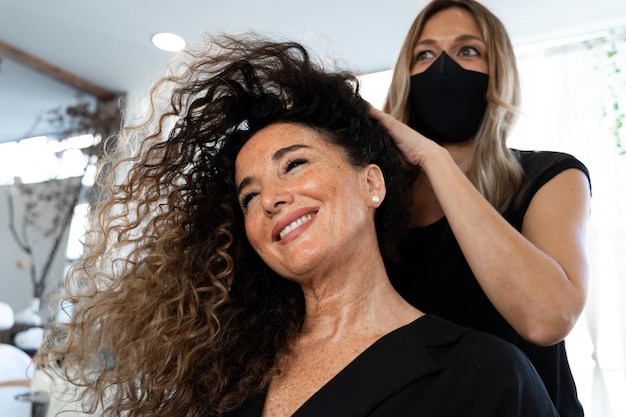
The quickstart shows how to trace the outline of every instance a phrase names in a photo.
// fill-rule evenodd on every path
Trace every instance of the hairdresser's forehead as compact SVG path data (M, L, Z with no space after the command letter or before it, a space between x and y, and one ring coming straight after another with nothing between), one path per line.
M461 37L470 35L482 39L482 30L476 18L472 12L462 7L453 6L440 10L433 14L425 21L417 40L418 42L426 40L439 41Z

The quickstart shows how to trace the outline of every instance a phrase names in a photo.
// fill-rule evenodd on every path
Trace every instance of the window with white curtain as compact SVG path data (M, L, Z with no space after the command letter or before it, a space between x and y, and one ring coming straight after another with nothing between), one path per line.
M577 325L566 341L570 363L586 413L589 417L611 417L626 416L626 287L626 156L622 142L626 137L626 128L622 128L626 98L626 38L622 29L548 48L527 48L518 50L518 63L521 76L523 97L522 114L510 142L510 146L527 149L547 149L568 152L580 159L589 168L592 184L592 206L588 230L588 252L590 263L589 295L586 307Z
M626 106L626 32L621 28L604 33L544 44L519 47L516 51L522 86L522 103L519 121L509 141L509 147L521 149L552 150L570 153L582 161L589 169L592 183L592 207L588 228L588 252L590 263L589 297L584 311L576 326L566 340L570 365L577 384L579 396L588 417L626 417L626 129L624 117ZM381 109L391 75L391 71L361 76L362 95L376 107Z

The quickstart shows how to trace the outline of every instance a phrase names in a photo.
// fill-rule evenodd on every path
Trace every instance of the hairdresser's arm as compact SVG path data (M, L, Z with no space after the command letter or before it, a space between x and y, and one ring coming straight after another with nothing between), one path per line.
M385 126L408 161L421 167L427 175L440 204L467 260L480 285L496 308L523 338L538 345L551 345L561 340L571 331L583 308L586 300L588 268L585 250L586 226L590 208L590 198L587 178L578 170L567 170L559 174L540 189L533 199L525 216L521 234L510 225L481 195L458 167L447 150L419 134L390 116L373 108L372 115Z

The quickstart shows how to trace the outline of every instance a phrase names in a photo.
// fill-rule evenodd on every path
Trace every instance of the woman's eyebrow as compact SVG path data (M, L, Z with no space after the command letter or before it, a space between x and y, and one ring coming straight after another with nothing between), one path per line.
M455 42L468 41L479 41L484 43L484 40L479 36L468 34L464 34L460 35L454 39ZM433 45L437 43L437 41L433 39L428 38L420 41L416 42L415 46L422 46Z
M277 151L273 153L271 157L272 161L276 161L282 158L284 155L302 148L309 148L309 145L299 144L295 144L282 148L278 149ZM244 188L249 185L252 181L252 177L245 177L241 182L237 188L237 195L239 195Z
M483 38L479 36L468 34L464 34L466 35L461 35L456 38L456 41L469 41L473 40L475 41L479 41L483 43L485 42Z
M295 144L280 149L275 152L272 156L272 160L275 161L280 159L286 154L302 148L306 148L310 147L308 145L300 144Z

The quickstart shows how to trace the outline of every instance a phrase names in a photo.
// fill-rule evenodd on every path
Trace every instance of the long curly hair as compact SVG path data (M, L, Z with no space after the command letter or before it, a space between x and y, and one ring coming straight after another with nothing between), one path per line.
M507 209L513 195L521 183L522 173L521 163L507 146L507 140L518 116L520 101L520 85L514 49L504 25L495 15L479 2L474 0L431 0L416 17L406 36L395 65L391 83L383 109L405 123L409 118L408 99L410 80L410 70L414 61L414 49L425 24L434 14L452 7L459 7L468 11L475 17L482 32L487 48L489 79L487 94L487 108L484 119L474 140L475 160L467 175L470 180L482 194L498 211L503 212Z
M201 49L188 50L150 92L147 113L142 122L123 129L117 148L100 165L99 185L103 193L100 203L94 204L85 241L85 255L69 270L65 300L75 310L70 323L52 323L38 357L41 368L52 370L82 388L82 400L90 410L101 407L105 416L214 416L232 410L267 387L278 358L287 352L289 342L300 330L305 314L303 295L298 285L279 276L264 263L248 243L234 180L234 161L240 149L254 133L275 122L300 123L321 131L323 137L344 150L347 160L356 166L376 163L384 173L387 195L374 217L381 249L393 247L394 237L406 226L408 202L405 198L402 161L386 131L368 116L369 106L359 95L357 78L345 71L324 69L299 43L274 41L256 34L212 37Z

